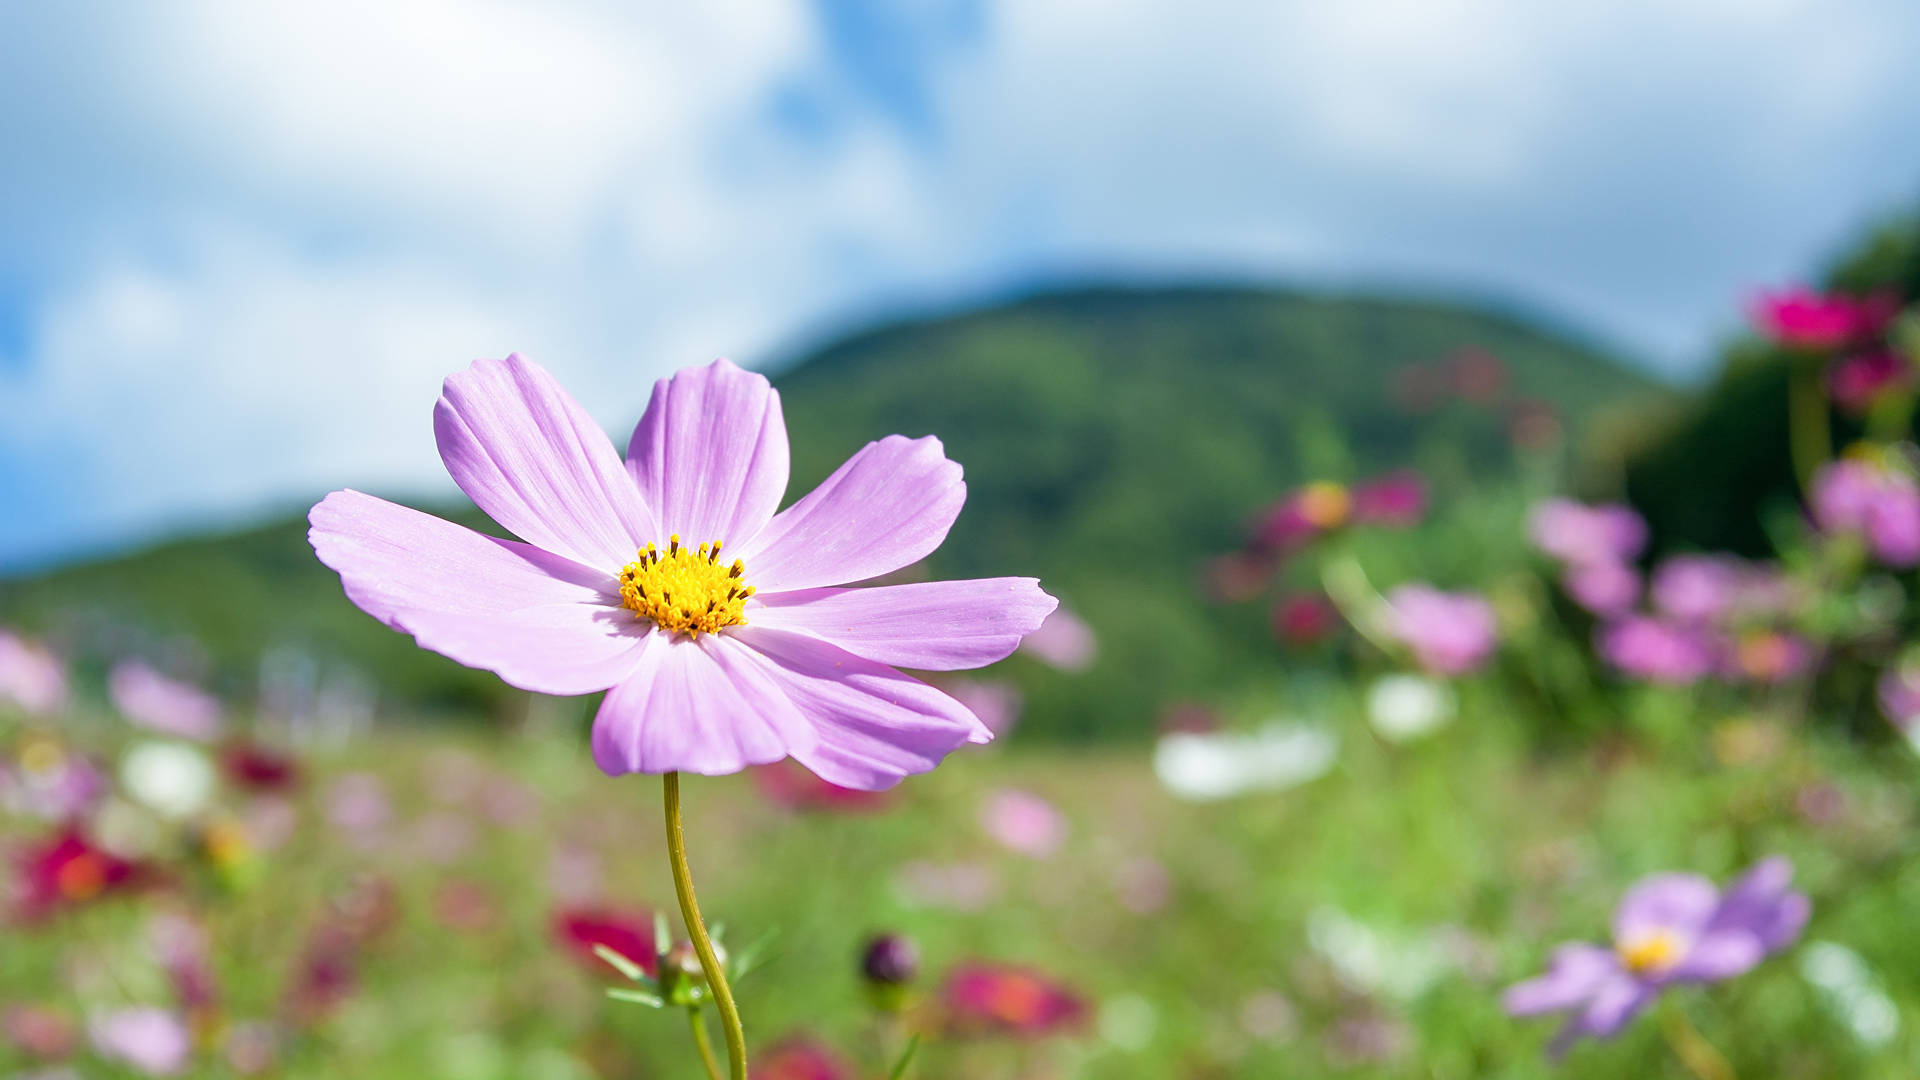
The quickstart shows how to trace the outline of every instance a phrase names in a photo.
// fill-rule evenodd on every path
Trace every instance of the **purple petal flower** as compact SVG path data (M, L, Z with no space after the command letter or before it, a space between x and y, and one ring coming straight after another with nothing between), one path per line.
M212 740L220 733L223 709L218 699L190 685L168 678L143 662L135 660L118 663L109 674L109 692L115 708L135 724L166 734L202 741Z
M1019 688L1008 681L956 677L944 681L941 685L946 692L965 707L996 736L1006 735L1019 723L1023 698Z
M192 1049L191 1036L183 1019L171 1011L150 1007L138 1007L119 1010L94 1017L89 1024L90 1037L101 1056L124 1064L150 1076L171 1076L181 1074L189 1062Z
M1619 504L1586 505L1566 498L1550 498L1541 502L1531 513L1528 532L1536 547L1554 559L1572 566L1630 562L1640 554L1647 541L1647 527L1640 515L1627 506Z
M991 837L1009 850L1035 858L1045 858L1057 851L1066 838L1067 826L1064 817L1045 799L1030 792L1008 789L993 793L982 808L980 818L982 826Z
M1807 898L1790 890L1791 866L1784 858L1772 857L1758 863L1722 893L1709 880L1693 874L1656 874L1637 883L1623 898L1614 918L1612 950L1580 942L1558 947L1545 974L1510 987L1502 1001L1510 1015L1525 1016L1556 1011L1570 1016L1549 1050L1556 1058L1581 1037L1608 1038L1619 1031L1669 985L1719 981L1742 974L1799 938L1810 910Z
M1662 684L1682 686L1695 682L1716 670L1719 651L1713 637L1700 629L1645 615L1629 615L1597 630L1597 649L1604 659L1628 676Z
M50 650L0 629L0 702L9 701L30 714L45 716L58 712L65 704L68 689L64 665Z
M1655 610L1674 619L1690 623L1713 623L1729 612L1737 602L1744 577L1744 564L1735 558L1717 555L1676 555L1665 560L1654 570L1650 586L1650 597Z
M1399 586L1388 596L1388 627L1393 636L1407 645L1422 668L1434 675L1455 676L1473 671L1486 661L1497 643L1497 626L1492 608L1482 597L1469 593L1449 593L1418 583Z
M1598 561L1590 563L1569 565L1563 576L1562 585L1568 596L1592 614L1603 617L1618 616L1631 610L1638 601L1641 590L1641 576L1630 564L1612 561Z
M349 599L422 645L530 691L566 695L608 691L593 725L593 755L603 771L728 773L791 756L831 783L870 791L932 768L952 749L993 736L963 705L895 668L941 671L980 667L1009 655L1057 605L1030 577L845 588L918 562L942 543L965 498L961 472L936 439L893 436L867 445L810 494L776 514L788 477L788 449L779 400L765 378L721 361L659 381L622 462L603 433L545 370L514 356L478 364L449 378L435 413L435 430L448 471L481 508L525 542L498 540L353 491L334 492L312 510L310 538L321 560L340 573Z
M1811 508L1814 521L1824 533L1862 535L1875 558L1890 567L1905 568L1920 564L1920 486L1908 473L1862 459L1847 459L1826 465L1814 476Z

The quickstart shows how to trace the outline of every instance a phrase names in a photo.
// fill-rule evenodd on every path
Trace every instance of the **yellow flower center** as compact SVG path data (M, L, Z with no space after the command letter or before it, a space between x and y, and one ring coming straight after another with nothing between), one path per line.
M1658 931L1632 941L1621 943L1617 948L1617 953L1622 963L1634 974L1660 974L1671 968L1680 958L1680 943L1673 934L1665 931Z
M1319 529L1328 530L1344 524L1350 514L1352 501L1351 496L1345 488L1337 483L1321 481L1308 484L1302 490L1298 504L1301 515L1307 522Z
M651 543L619 572L620 590L624 606L670 633L685 633L696 639L702 633L713 633L725 627L745 624L744 603L756 590L743 582L744 564L736 558L730 565L719 562L720 542L703 543L696 549L682 546L676 533L664 552Z

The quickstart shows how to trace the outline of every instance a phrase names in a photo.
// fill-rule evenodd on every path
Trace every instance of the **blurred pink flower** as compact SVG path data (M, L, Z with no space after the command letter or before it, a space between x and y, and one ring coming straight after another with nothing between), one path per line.
M1862 535L1877 561L1903 570L1920 562L1920 487L1908 473L1860 458L1849 458L1824 465L1814 477L1811 507L1814 521L1822 531L1832 534Z
M781 1040L763 1054L753 1068L752 1075L759 1080L857 1080L858 1072L827 1045L806 1037L790 1036Z
M1402 470L1378 477L1356 486L1352 493L1351 517L1354 522L1393 528L1407 528L1418 524L1425 514L1427 499L1425 483L1419 474L1410 470Z
M45 736L29 736L20 742L11 761L0 761L0 809L53 822L72 822L87 816L108 792L108 780L94 761Z
M1271 615L1273 631L1281 642L1292 648L1305 648L1321 642L1338 630L1341 624L1339 612L1322 593L1297 593L1282 598L1274 605Z
M1797 635L1777 630L1755 630L1739 635L1727 657L1726 674L1734 680L1768 684L1787 682L1806 674L1815 659L1814 650L1807 640Z
M1568 566L1562 577L1562 586L1568 596L1588 612L1601 617L1614 617L1631 610L1638 601L1641 590L1640 574L1630 565L1622 562L1602 561Z
M998 896L1001 881L993 867L976 862L942 863L915 861L902 866L896 879L896 887L908 903L920 906L971 912L982 910Z
M783 761L750 769L757 789L770 801L789 810L859 812L877 810L887 805L895 793L890 791L871 791L844 787L831 783L793 762Z
M197 688L164 676L141 660L128 660L115 665L109 675L109 691L114 707L131 722L158 732L201 741L211 740L218 735L222 722L222 706L217 698Z
M65 668L60 659L44 647L4 630L0 630L0 701L10 701L19 708L31 714L45 716L58 712L65 705L68 688Z
M1862 298L1839 293L1819 293L1800 287L1757 295L1753 305L1753 319L1759 330L1780 345L1807 350L1829 350L1860 342L1880 333L1898 310L1898 298L1882 293Z
M0 1012L0 1035L7 1045L25 1055L45 1061L59 1060L71 1055L78 1046L78 1034L75 1024L63 1013L41 1005L21 1004L8 1006Z
M1034 969L984 962L971 962L955 968L946 980L941 995L950 1028L960 1034L994 1034L1038 1038L1075 1028L1088 1016L1087 1004L1069 988Z
M362 772L351 772L339 776L330 787L327 799L327 818L337 827L355 833L372 833L386 825L391 816L391 807L384 784L373 774Z
M1005 735L1018 725L1023 699L1018 687L1010 682L1001 680L955 677L941 681L941 688L973 713L975 717L997 736Z
M211 962L212 951L207 933L202 925L189 916L175 912L163 912L154 916L148 923L148 935L155 957L171 984L180 1008L200 1027L211 1027L218 1004L219 994Z
M631 961L649 974L656 973L658 959L655 940L653 912L638 908L620 909L600 907L575 907L558 910L552 915L551 926L554 937L577 963L594 974L610 979L618 979L618 973L595 953L596 947L604 947Z
M1913 366L1897 353L1889 349L1880 348L1858 353L1839 360L1828 369L1827 382L1829 393L1836 405L1845 412L1858 416L1867 413L1883 395L1911 387L1916 379Z
M1397 586L1388 596L1387 630L1410 649L1417 663L1430 674L1455 677L1476 670L1490 657L1497 643L1497 626L1493 610L1486 600L1474 593L1447 593L1420 582Z
M983 829L996 841L1011 851L1034 858L1045 858L1055 853L1066 840L1067 824L1063 816L1045 799L1030 792L1012 789L1002 789L991 794L981 809L980 820Z
M1127 860L1119 864L1114 873L1114 883L1122 905L1128 910L1138 915L1148 915L1160 911L1169 902L1172 892L1172 878L1163 863L1150 857L1143 856Z
M1486 404L1496 401L1505 391L1509 376L1507 367L1496 355L1484 348L1471 346L1459 350L1448 359L1447 366L1448 380L1455 395L1465 401L1477 404Z
M1672 556L1662 561L1652 574L1650 597L1655 610L1682 622L1714 623L1731 611L1737 603L1745 576L1745 564L1732 556L1686 554Z
M1640 554L1647 542L1647 527L1643 518L1629 507L1622 504L1587 505L1570 499L1556 497L1545 499L1534 508L1529 519L1529 534L1536 547L1554 559L1573 566L1630 562Z
M1715 671L1719 654L1713 637L1701 629L1646 615L1628 615L1597 630L1597 649L1605 660L1630 677L1668 685L1688 685Z
M1063 605L1056 608L1042 620L1039 626L1021 641L1019 650L1063 671L1076 672L1085 670L1093 664L1098 652L1097 638L1091 627L1075 613Z
M89 1021L89 1033L96 1049L101 1056L151 1076L173 1076L183 1072L191 1059L192 1041L187 1025L180 1016L167 1010L151 1007L135 1007L99 1014Z
M1920 663L1902 662L1889 667L1880 676L1877 683L1877 697L1884 716L1900 731L1920 745Z

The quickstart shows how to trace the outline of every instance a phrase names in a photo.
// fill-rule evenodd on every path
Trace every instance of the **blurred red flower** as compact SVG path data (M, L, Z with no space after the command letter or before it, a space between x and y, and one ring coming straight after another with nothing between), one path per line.
M285 790L298 784L300 777L299 765L291 756L278 753L257 743L249 742L232 742L223 747L220 757L223 772L236 785L246 790L258 792L269 792Z
M1323 641L1340 626L1339 612L1323 595L1316 593L1303 593L1282 598L1273 608L1272 623L1275 634L1285 645L1295 648L1307 647Z
M595 953L595 946L603 946L633 962L649 975L657 974L653 913L645 910L585 907L556 910L552 918L552 932L556 940L578 961L596 974L617 978L617 972Z
M25 921L43 918L64 907L81 904L136 885L144 875L144 868L97 847L77 829L69 828L16 855L14 914Z
M1030 968L974 961L956 968L948 977L941 994L949 1024L956 1032L970 1034L1001 1034L1028 1037L1043 1037L1074 1028L1084 1020L1089 1009L1082 999L1060 983Z
M889 801L889 793L882 791L867 791L843 787L825 780L789 759L751 769L755 783L762 795L775 804L791 810L858 812L877 810Z
M825 1044L804 1036L790 1036L772 1047L753 1068L753 1075L760 1080L855 1080L856 1071Z

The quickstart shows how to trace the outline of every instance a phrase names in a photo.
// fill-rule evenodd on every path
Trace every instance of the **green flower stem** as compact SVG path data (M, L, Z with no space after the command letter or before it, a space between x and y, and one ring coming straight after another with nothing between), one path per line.
M1663 1009L1663 1032L1669 1045L1685 1068L1699 1080L1737 1080L1727 1059L1694 1026L1678 1006Z
M732 994L700 913L694 891L686 851L681 811L678 772L668 772L663 775L665 819L670 862L679 904L689 936L699 957L720 1017L727 1046L732 1080L747 1080L747 1059L743 1029Z
M1829 419L1829 408L1820 368L1798 359L1789 374L1789 448L1796 478L1803 493L1810 493L1813 475L1832 454L1832 438Z
M701 1010L697 1008L690 1008L686 1010L693 1039L707 1074L710 1080L721 1080L722 1073L713 1053Z

